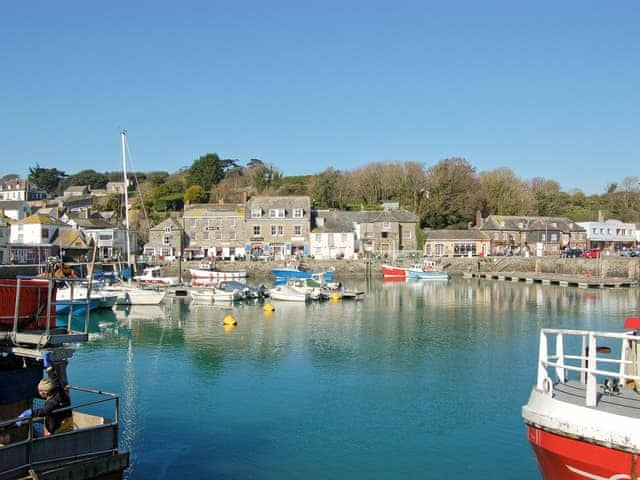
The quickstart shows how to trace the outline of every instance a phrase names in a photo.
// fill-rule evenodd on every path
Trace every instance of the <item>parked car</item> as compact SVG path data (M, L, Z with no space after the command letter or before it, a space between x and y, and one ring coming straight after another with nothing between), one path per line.
M566 248L560 253L561 258L576 258L581 256L583 252L581 249L575 248Z
M585 258L599 258L601 255L601 250L597 248L592 248L584 251L581 256Z
M640 249L638 248L624 248L619 251L621 256L633 257L640 256Z

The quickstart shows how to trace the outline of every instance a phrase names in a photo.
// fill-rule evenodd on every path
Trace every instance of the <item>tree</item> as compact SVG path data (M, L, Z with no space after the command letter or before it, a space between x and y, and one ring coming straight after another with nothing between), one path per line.
M449 226L466 224L473 219L478 205L476 194L479 188L474 169L465 159L453 157L444 159L428 169L426 173L427 177L427 202L425 210L425 220L428 225L434 228L444 228Z
M483 214L512 215L523 215L532 213L530 205L533 203L529 194L526 183L519 179L511 169L504 167L487 172L484 172L479 175L478 180L481 187L481 192L483 208L482 207Z
M64 171L61 171L56 168L51 168L49 169L40 167L36 162L36 167L30 167L29 170L28 180L38 186L42 190L52 194L56 192L60 182L68 176Z
M559 214L561 209L560 196L560 186L558 182L551 180L547 180L543 178L537 177L530 181L530 190L535 203L535 213L540 216L555 216Z
M203 203L207 202L209 198L209 194L199 185L193 185L184 192L184 202L197 203Z
M214 153L210 153L200 157L194 161L189 170L186 179L187 188L194 185L199 185L207 192L211 191L212 186L216 184L225 177L225 163Z

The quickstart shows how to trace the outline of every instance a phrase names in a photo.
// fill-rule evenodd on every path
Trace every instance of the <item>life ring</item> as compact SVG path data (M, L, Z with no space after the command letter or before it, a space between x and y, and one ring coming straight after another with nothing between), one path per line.
M551 381L548 377L547 377L543 379L543 385L542 383L544 393L549 394L550 394L552 386Z

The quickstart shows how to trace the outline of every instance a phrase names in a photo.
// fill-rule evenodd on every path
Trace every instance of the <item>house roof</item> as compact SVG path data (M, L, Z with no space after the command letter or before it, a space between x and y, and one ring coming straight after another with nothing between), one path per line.
M399 209L397 210L389 210L363 211L355 212L358 223L377 223L386 222L409 223L418 223L419 219L418 216L406 210Z
M516 231L525 230L535 230L556 229L565 232L577 232L584 231L584 228L566 217L519 216L509 216L491 215L484 219L479 230L512 230Z
M238 203L207 203L205 204L192 204L188 206L185 206L184 210L183 217L193 217L214 216L218 215L231 216L234 214L237 216L245 216L245 209L244 204Z
M73 229L61 229L63 230L58 230L56 238L54 239L52 243L62 248L71 249L71 248L78 249L86 249L90 247L83 232L79 230Z
M28 206L27 202L19 200L0 200L0 209L9 210L15 210Z
M256 196L250 198L247 202L247 206L245 216L247 219L251 219L251 211L254 209L260 208L266 211L279 208L287 208L291 209L302 208L307 216L311 209L310 197L306 196Z
M174 229L182 230L182 225L176 220L175 219L170 217L166 219L158 224L150 228L150 230L162 230L166 228L167 227L171 227Z
M50 216L38 213L36 213L25 218L16 223L27 224L41 224L48 225L67 226L64 223Z

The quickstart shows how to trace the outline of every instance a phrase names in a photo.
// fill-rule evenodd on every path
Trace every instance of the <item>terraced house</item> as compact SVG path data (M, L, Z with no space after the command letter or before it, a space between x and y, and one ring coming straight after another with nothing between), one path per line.
M272 258L279 259L291 255L306 255L310 254L309 237L311 225L311 209L310 196L255 196L248 199L245 215L245 219L248 237L247 249L254 257L267 255Z
M184 254L185 259L201 259L205 258L228 259L235 259L244 258L246 254L246 248L248 240L247 227L245 220L245 204L239 203L208 203L206 204L189 204L185 205L182 221L185 235Z

